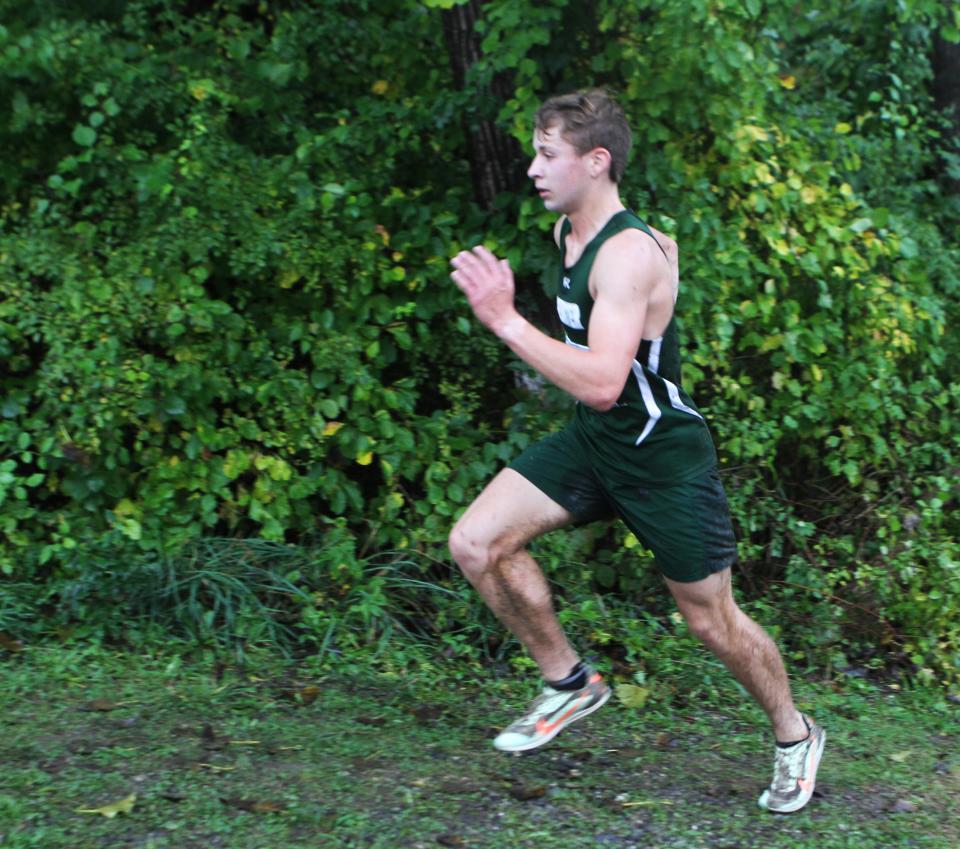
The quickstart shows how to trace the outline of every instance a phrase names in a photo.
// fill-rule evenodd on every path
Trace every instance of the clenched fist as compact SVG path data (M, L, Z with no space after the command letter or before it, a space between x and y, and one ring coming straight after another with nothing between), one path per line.
M451 278L466 296L471 307L478 320L497 335L501 335L502 328L519 317L514 305L515 291L514 276L508 261L499 259L485 247L477 246L471 250L459 252L451 261L452 269Z

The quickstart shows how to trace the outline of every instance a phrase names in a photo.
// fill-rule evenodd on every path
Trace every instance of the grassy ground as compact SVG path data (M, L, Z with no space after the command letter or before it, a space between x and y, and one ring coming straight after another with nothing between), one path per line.
M817 795L805 811L786 817L764 813L755 802L769 775L772 759L760 715L732 686L704 699L693 677L639 712L614 701L536 753L509 756L493 751L489 739L533 694L534 681L443 674L398 680L374 674L313 677L300 668L265 659L243 672L195 662L70 649L35 648L0 658L4 686L0 695L0 845L6 849L92 849L96 847L274 849L302 847L517 849L524 847L687 849L922 847L952 849L960 844L960 709L935 694L897 692L856 682L799 684L800 698L829 732Z

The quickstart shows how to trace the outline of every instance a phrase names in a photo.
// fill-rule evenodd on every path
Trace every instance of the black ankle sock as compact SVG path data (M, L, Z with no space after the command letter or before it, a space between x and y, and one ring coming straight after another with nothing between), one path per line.
M800 740L789 742L776 742L776 746L779 748L789 748L805 741L809 738L811 730L809 723L807 721L806 717L801 717L807 729L807 735Z
M586 686L587 682L586 668L582 662L578 662L566 677L558 681L546 681L547 685L555 690L565 691L569 691L581 689Z

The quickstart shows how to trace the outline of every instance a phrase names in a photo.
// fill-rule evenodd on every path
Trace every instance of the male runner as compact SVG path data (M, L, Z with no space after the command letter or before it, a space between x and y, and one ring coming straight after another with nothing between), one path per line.
M477 319L529 365L577 399L572 420L564 429L531 446L488 484L455 525L449 540L453 558L501 621L519 638L538 665L546 685L525 716L508 726L493 743L503 751L523 751L547 743L564 727L604 705L611 692L598 673L583 664L556 619L547 582L524 546L538 535L567 524L618 515L655 556L656 563L692 632L712 650L766 711L776 739L774 779L758 800L762 808L785 813L798 810L811 799L825 732L796 709L780 653L765 631L739 609L731 593L731 570L737 550L711 438L702 416L680 385L679 345L673 316L678 286L676 243L645 225L621 203L618 188L632 140L622 109L603 91L586 91L549 99L535 119L534 158L528 172L547 209L560 214L553 233L563 259L555 304L566 335L564 343L544 335L515 310L513 276L509 264L481 246L455 256L451 278L465 294Z

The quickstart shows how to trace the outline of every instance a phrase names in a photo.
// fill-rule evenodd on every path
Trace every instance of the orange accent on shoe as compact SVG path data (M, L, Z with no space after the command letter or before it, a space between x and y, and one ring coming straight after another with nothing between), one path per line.
M814 787L814 781L808 779L800 778L797 782L800 789L801 789L805 792L811 792Z
M549 733L573 714L577 711L579 704L589 697L586 693L577 699L567 711L552 722L548 722L541 718L536 723L536 730L541 733Z
M589 679L588 683L591 684L599 683L603 679L599 673L594 673Z

